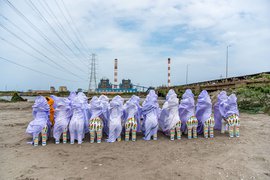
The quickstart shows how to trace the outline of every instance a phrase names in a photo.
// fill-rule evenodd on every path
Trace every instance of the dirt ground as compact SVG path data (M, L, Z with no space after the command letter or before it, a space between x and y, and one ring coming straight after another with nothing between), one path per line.
M69 180L78 179L89 179L93 180L98 179L138 179L142 180L147 179L166 179L170 180L177 179L270 179L270 117L262 114L253 115L245 114L241 114L241 121L240 138L229 138L227 133L226 135L215 132L215 139L205 139L201 136L197 139L188 140L186 136L182 136L182 140L171 141L162 134L159 134L158 141L143 141L140 134L137 142L122 142L94 144L89 144L89 136L86 137L85 142L81 145L76 145L65 144L55 145L51 139L46 147L41 146L35 147L26 143L32 139L25 134L25 130L30 120L32 119L31 108L32 103L26 102L21 103L0 103L0 179L65 179Z

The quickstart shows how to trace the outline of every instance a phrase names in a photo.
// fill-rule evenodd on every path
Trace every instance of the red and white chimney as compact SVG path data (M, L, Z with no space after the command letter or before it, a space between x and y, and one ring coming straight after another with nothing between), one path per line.
M119 60L115 59L114 64L114 88L117 88L118 74L118 61Z
M171 68L171 60L172 59L168 58L168 87L172 86L171 85L171 76L170 78L171 72L170 73Z

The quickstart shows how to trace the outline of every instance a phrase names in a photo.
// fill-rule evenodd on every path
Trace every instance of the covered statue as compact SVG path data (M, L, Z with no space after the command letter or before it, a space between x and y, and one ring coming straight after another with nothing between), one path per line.
M91 99L90 104L90 110L91 116L89 120L90 141L90 143L94 143L96 137L96 142L99 143L101 142L102 136L103 131L105 122L107 122L108 105L104 102L108 102L102 100L103 96L99 98L96 96L95 96Z
M195 106L194 95L190 89L187 89L183 95L182 94L182 99L179 106L179 112L181 123L182 121L181 131L187 133L188 135L188 139L195 138L197 138L197 132L198 122L196 117L195 116Z
M123 110L124 112L123 106L124 100L121 96L117 95L110 101L109 112L109 118L108 125L109 133L108 137L107 142L110 142L121 141L122 124L123 118Z
M144 140L150 140L152 136L154 140L157 140L158 123L159 113L160 115L160 110L158 102L158 97L155 92L154 90L150 90L150 91L142 105L142 114L143 118L142 127L142 131L144 135Z
M239 112L237 102L237 98L235 94L231 94L229 97L224 95L225 93L223 92L222 91L218 97L218 100L216 104L215 105L215 116L217 124L218 124L217 129L221 129L221 133L225 133L225 130L229 129L229 133L230 137L238 137L240 136L239 127L240 127Z
M140 99L138 96L134 95L125 103L124 108L124 117L125 135L125 141L129 141L129 136L131 132L132 141L136 141L136 133L141 130L140 129L141 112Z
M60 143L60 138L62 135L63 142L64 144L67 143L67 137L68 127L70 120L72 116L71 102L70 101L68 98L57 98L57 99L54 104L55 104L55 111L54 115L55 117L55 122L53 130L53 136L55 139L55 143L58 144Z
M81 144L84 137L85 133L89 132L88 127L88 120L90 116L89 105L87 102L87 98L83 93L79 92L77 96L71 101L72 117L70 121L69 127L70 135L70 143L73 144L75 139L78 140L78 144Z
M161 113L159 119L159 123L160 127L164 133L166 135L170 136L170 140L174 140L175 135L175 131L176 131L177 137L177 139L181 139L181 122L180 120L178 108L179 104L179 100L177 97L177 95L173 89L170 89L168 93L167 94L165 103L163 105Z
M215 123L214 118L212 114L212 104L211 99L207 91L205 90L204 90L199 94L196 107L196 112L195 112L198 123L197 133L200 134L204 134L204 138L208 138L209 135L211 139L212 138L214 137L214 129Z
M29 124L26 130L26 133L32 136L34 144L34 146L38 146L39 138L41 134L42 140L42 145L45 147L48 136L49 130L48 130L51 125L51 123L49 117L50 112L50 108L45 97L41 96L38 96L35 100L35 102L33 106L32 105L33 110L32 115L33 113L33 119Z

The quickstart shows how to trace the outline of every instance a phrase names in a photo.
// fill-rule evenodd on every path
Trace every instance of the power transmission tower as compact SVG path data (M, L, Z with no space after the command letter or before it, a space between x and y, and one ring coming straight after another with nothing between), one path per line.
M89 85L88 92L94 92L97 88L97 84L96 69L96 54L92 54L91 56L90 63L90 70L89 75L90 73Z

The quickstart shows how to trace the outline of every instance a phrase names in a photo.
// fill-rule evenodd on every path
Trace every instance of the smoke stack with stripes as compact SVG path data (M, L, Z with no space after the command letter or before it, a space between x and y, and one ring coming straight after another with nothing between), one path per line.
M170 76L171 74L170 70L171 66L170 68L171 64L171 60L172 59L168 58L168 87L172 86L171 85L171 78Z
M119 60L115 59L114 66L114 88L117 88L117 84L118 74L117 75L118 71L118 61Z

